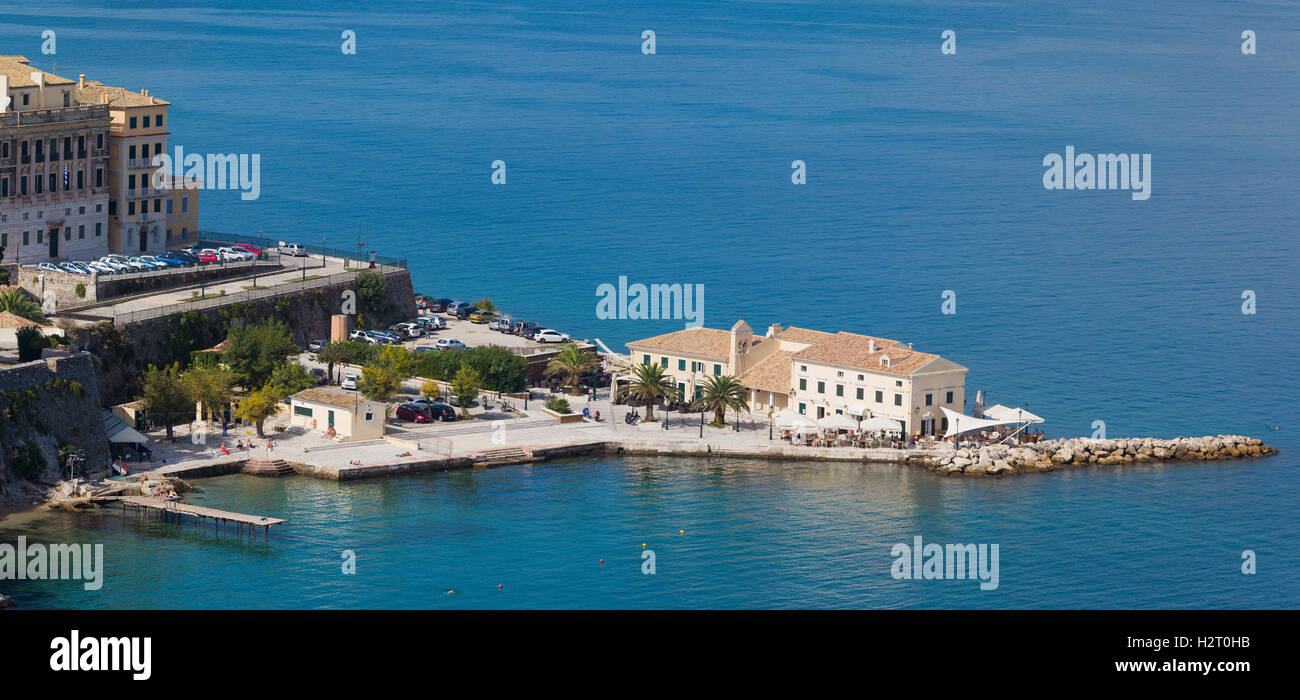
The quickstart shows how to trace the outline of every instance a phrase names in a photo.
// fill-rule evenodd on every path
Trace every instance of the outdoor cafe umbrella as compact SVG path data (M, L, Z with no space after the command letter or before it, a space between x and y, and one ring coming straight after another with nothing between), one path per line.
M774 424L779 428L806 428L815 427L815 423L807 417L786 409L776 413L773 417Z
M844 414L831 413L817 421L818 428L827 429L846 429L850 430L857 427L857 421Z
M901 432L902 427L899 421L881 416L876 416L862 420L861 429L866 432L886 431L893 432Z

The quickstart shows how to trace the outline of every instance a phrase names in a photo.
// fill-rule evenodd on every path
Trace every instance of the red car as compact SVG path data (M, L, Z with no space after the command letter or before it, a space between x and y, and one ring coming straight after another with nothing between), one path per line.
M419 423L429 423L433 421L429 411L425 407L410 403L399 406L396 410L396 416L400 419L412 421Z
M196 251L193 253L201 263L214 263L218 262L218 257L214 254L210 252L200 251Z
M231 247L249 252L260 257L261 255L261 250L255 246L245 243L237 243Z

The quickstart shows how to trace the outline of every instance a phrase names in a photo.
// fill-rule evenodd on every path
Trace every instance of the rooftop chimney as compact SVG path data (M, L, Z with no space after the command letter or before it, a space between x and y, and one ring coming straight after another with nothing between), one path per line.
M869 342L869 353L874 354L876 353L876 348L875 339L871 339Z
M78 86L79 88L84 87L85 83L85 74L79 74Z

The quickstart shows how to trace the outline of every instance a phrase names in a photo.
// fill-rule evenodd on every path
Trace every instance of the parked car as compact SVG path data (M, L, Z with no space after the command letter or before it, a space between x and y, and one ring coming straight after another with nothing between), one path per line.
M446 311L448 306L454 303L453 300L446 298L429 298L427 306L427 310L433 313L442 313Z
M159 263L153 262L142 256L129 256L128 260L138 265L142 266L144 270L150 270L159 269L165 267Z
M119 254L109 254L100 260L108 259L116 262L124 267L128 271L132 272L146 270L146 266L141 263L132 260L127 256Z
M197 258L189 257L183 257L178 253L168 251L155 256L158 260L181 267L190 267L198 263Z
M228 257L216 249L210 248L200 249L195 254L200 257L201 262L215 262L217 263L229 261Z
M467 349L467 346L457 339L451 338L440 338L435 342L434 347L439 350L454 349Z
M449 316L454 316L459 318L463 318L462 314L462 310L466 310L463 315L467 316L474 308L470 303L461 301L454 301L445 307L445 314Z
M315 353L320 352L328 342L322 339L317 339L311 341L307 346L308 351Z
M234 247L223 247L218 249L219 252L227 256L230 261L248 261L257 259L258 256L246 250Z
M532 337L533 340L543 343L555 343L568 342L572 339L567 335L552 329L543 329L536 332Z
M340 388L346 390L357 390L361 377L355 373L345 374L340 384Z
M162 255L172 258L187 261L193 264L198 264L200 261L198 257L192 252L182 249L177 249L164 252Z
M117 271L114 268L103 262L98 260L95 260L84 263L93 270L103 274L111 274Z
M382 330L373 330L368 332L371 337L377 339L380 343L393 344L401 344L405 339L391 332Z
M454 314L454 316L459 320L464 320L478 312L478 309L471 305L458 308Z
M395 324L388 329L389 333L396 335L403 340L423 337L425 334L424 327L420 324L409 322Z
M501 332L508 332L515 321L509 317L497 317L488 322L488 329Z
M71 274L80 275L90 274L71 262L59 262L56 267L57 270Z
M111 256L104 256L99 259L100 262L112 268L114 272L122 273L135 271L132 266Z
M279 247L279 251L282 255L286 255L296 257L307 257L307 250L302 246L296 243L284 243Z
M315 378L318 384L325 384L328 380L328 376L325 369L319 368L314 368L310 370L310 375Z
M358 329L353 331L349 335L349 340L358 342L362 342L372 344L377 344L379 341L371 336L370 332L368 331Z
M455 410L447 404L436 398L420 397L413 400L409 403L426 408L434 418L444 421L454 421L456 418Z
M525 321L517 325L515 329L515 334L528 338L532 338L536 333L544 328L535 322Z
M422 316L410 322L421 325L426 332L444 329L448 326L445 318L438 316Z
M428 423L433 422L432 412L426 406L413 403L407 403L399 406L396 410L396 417L400 419L412 421L418 423Z
M174 262L159 256L146 255L144 256L138 256L143 260L152 264L161 269L173 268L182 266L179 262Z
M235 243L232 247L252 254L257 258L261 256L262 250L254 245L246 243Z
M440 349L433 346L429 346L417 346L413 348L414 352L421 353L433 351Z
M477 309L468 316L471 323L480 324L485 324L491 321L497 314L496 312L482 309Z

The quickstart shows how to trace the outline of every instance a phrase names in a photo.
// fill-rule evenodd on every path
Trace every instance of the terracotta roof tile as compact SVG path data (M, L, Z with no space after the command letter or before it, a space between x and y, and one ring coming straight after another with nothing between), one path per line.
M792 374L790 358L794 351L776 350L772 354L744 373L740 378L742 384L751 389L781 393L787 393L791 387Z
M834 338L813 345L792 355L795 360L804 360L903 375L909 375L937 358L937 355L914 351L891 340L840 331ZM881 357L889 357L889 366L881 365ZM875 341L875 353L871 352L871 341Z
M700 327L686 329L627 343L627 347L642 350L656 350L665 352L704 356L713 358L726 359L730 352L730 332L721 330Z

